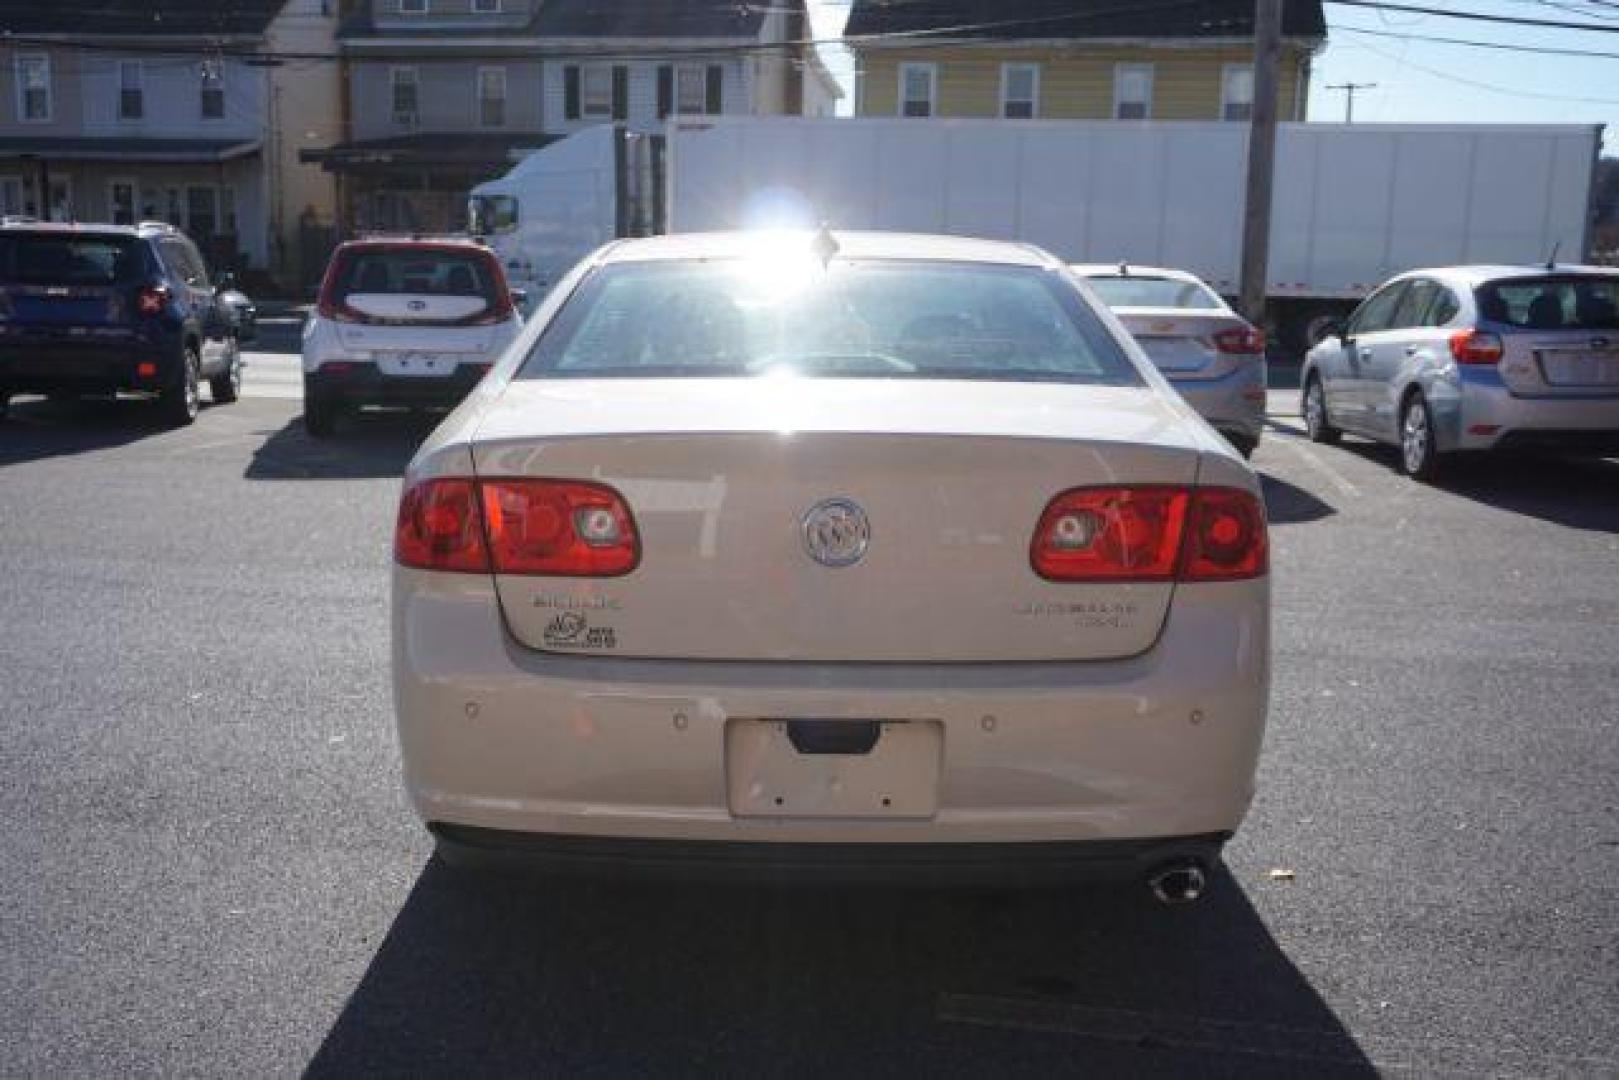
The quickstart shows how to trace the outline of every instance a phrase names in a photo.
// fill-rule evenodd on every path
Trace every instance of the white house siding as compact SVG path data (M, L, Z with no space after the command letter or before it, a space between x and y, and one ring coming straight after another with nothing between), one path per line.
M610 62L582 58L578 64L605 63L628 68L628 126L637 132L652 133L662 130L662 122L657 115L657 69L662 63L650 61L630 61L615 65ZM564 70L572 61L560 57L543 65L543 130L548 134L564 135L598 124L611 122L610 118L593 117L570 121L566 119ZM721 99L722 111L727 114L750 114L753 104L745 63L737 54L709 56L683 54L678 62L686 64L719 65L724 69Z
M302 253L300 220L311 210L315 225L331 226L335 211L335 180L318 164L299 162L299 150L328 146L344 138L341 114L341 68L337 62L294 61L268 70L268 121L271 130L264 152L264 185L270 264L281 280L291 283L304 276L310 266L324 258L324 250ZM289 0L266 30L266 49L272 53L334 54L337 4L327 0Z
M363 140L420 133L533 133L541 131L541 83L538 63L521 57L491 57L479 59L354 59L351 68L353 138ZM505 124L497 128L480 125L477 91L478 68L505 66L507 79ZM419 117L415 127L394 123L392 104L392 69L403 66L417 68Z

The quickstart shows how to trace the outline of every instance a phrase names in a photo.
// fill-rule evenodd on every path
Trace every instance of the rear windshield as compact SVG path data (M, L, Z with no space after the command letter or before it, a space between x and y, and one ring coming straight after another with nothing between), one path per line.
M339 300L360 294L397 295L479 296L493 304L498 296L493 259L482 251L421 248L376 249L366 248L346 252L337 270L334 293Z
M1200 283L1163 278L1131 275L1127 277L1113 276L1089 277L1087 282L1110 308L1174 308L1204 310L1218 310L1224 307L1223 301L1210 289Z
M140 241L130 236L85 234L11 233L0 236L0 281L34 285L110 285L131 283L140 279L145 264Z
M792 374L815 376L1049 381L1135 386L1140 379L1121 349L1080 294L1055 273L1038 268L940 262L784 260L727 259L613 264L596 271L567 302L524 364L519 377L684 377Z
M1487 321L1534 330L1574 329L1619 330L1619 276L1549 276L1496 282L1481 286L1476 290L1480 316Z

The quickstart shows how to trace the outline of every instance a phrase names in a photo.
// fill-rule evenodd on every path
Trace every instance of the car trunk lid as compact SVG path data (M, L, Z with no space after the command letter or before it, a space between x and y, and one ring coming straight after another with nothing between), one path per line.
M1246 361L1252 362L1258 354L1223 353L1216 344L1215 334L1246 329L1247 325L1241 318L1229 312L1192 310L1171 308L1120 308L1113 311L1160 371L1171 379L1184 378L1206 379L1219 377Z
M1147 389L1037 384L760 378L659 380L538 380L514 382L488 413L474 445L479 478L534 477L589 480L611 486L626 499L640 532L641 562L626 576L602 579L496 575L506 625L521 644L537 650L662 659L932 662L1105 659L1139 654L1155 641L1174 592L1172 583L1060 584L1041 579L1030 566L1030 540L1045 504L1060 491L1084 485L1195 483L1199 448L1177 412ZM842 566L820 562L806 527L829 499L853 503L867 519L870 540L858 561Z

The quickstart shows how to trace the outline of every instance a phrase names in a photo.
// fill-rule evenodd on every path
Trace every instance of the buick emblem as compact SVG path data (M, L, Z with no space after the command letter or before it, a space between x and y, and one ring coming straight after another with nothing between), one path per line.
M807 553L818 562L828 567L844 567L857 563L863 556L870 541L870 526L866 515L860 506L847 498L834 498L817 503L805 515L802 522L803 541Z
M408 309L412 311L417 312L425 310L427 306L426 302L422 300L410 300L407 304Z

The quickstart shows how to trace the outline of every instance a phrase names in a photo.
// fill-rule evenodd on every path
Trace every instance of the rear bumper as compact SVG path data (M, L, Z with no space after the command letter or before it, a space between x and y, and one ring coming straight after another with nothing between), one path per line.
M13 393L107 393L123 390L156 392L180 364L180 350L131 339L101 344L13 343L0 341L0 386ZM142 377L138 371L142 362L155 365L154 375Z
M1443 448L1465 450L1543 448L1600 453L1619 453L1619 393L1581 397L1558 396L1530 397L1513 395L1494 368L1461 368L1456 410L1449 426L1439 419L1442 434L1449 434L1454 442Z
M1181 395L1209 424L1234 441L1246 441L1256 446L1262 434L1266 408L1266 365L1261 361L1254 364L1246 364L1223 377L1212 379L1170 378L1171 384Z
M1069 663L938 665L643 661L535 653L514 642L503 626L491 580L395 568L392 682L407 791L420 817L442 831L451 826L551 836L757 844L957 845L1161 840L1234 832L1248 809L1266 714L1269 672L1268 581L1181 585L1157 645L1133 659ZM944 731L935 811L918 817L763 817L733 812L726 730L730 721L797 717L927 719Z
M339 405L400 405L453 407L467 396L483 377L484 370L463 363L448 377L426 376L393 376L382 373L374 363L354 363L339 371L324 368L305 375L306 394L316 393Z
M618 838L528 833L433 822L429 830L461 861L501 867L544 870L548 873L671 879L695 878L738 882L781 881L1025 885L1079 881L1140 879L1159 867L1190 861L1212 870L1230 833L1144 839L1002 844L784 843Z

